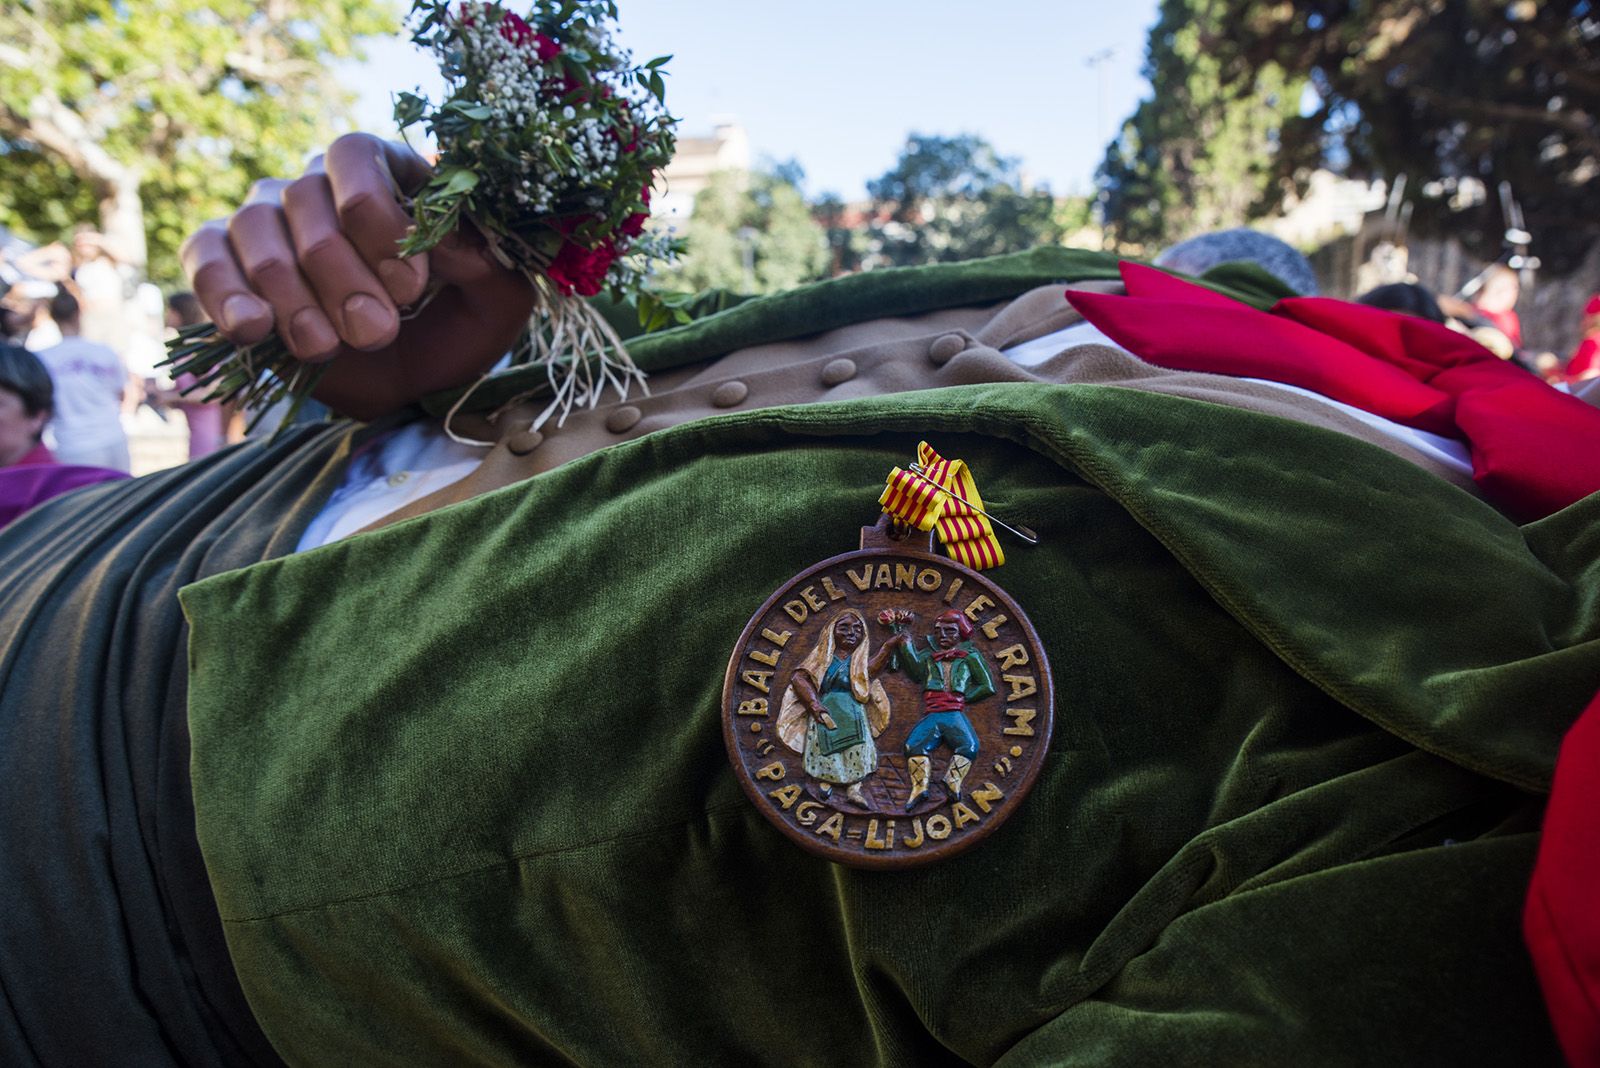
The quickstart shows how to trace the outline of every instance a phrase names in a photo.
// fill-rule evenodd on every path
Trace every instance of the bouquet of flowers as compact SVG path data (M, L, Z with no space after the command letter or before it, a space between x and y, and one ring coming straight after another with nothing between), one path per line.
M877 620L881 625L890 627L893 631L897 633L907 628L915 619L914 613L906 609L887 608L880 611L877 616Z
M421 125L435 139L439 153L434 175L408 202L416 224L400 248L402 256L429 251L466 219L482 233L489 250L502 265L521 272L535 288L535 311L512 361L546 363L555 398L534 426L576 404L595 404L606 382L625 395L630 381L643 379L607 322L583 299L607 290L617 299L635 298L647 315L653 312L642 286L653 263L673 257L678 244L665 234L645 230L651 186L674 153L674 120L664 109L664 56L638 66L612 36L618 6L609 0L535 0L526 19L489 0L414 0L412 40L437 56L447 86L438 104L411 92L398 94L394 113L402 131ZM255 345L236 348L207 323L184 329L172 343L168 361L174 375L192 373L208 398L263 408L286 396L308 396L321 369L296 362L276 334Z

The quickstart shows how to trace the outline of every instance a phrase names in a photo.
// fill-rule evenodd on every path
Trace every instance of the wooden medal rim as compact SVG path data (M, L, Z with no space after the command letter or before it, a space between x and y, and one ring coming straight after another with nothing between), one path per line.
M897 540L870 526L862 529L864 539L876 533L885 543L839 554L814 564L783 582L753 615L741 633L726 669L719 710L725 747L742 790L769 823L809 854L854 868L888 870L916 867L948 858L978 845L1008 820L1032 790L1048 754L1053 732L1055 695L1048 655L1031 621L1009 593L991 579L949 557L909 545L896 544ZM786 593L809 577L847 561L893 554L929 560L954 571L963 581L978 580L1012 616L1039 657L1040 692L1043 715L1034 719L1036 756L1008 795L1009 805L960 839L925 851L896 851L880 855L822 844L770 811L770 804L745 766L739 746L740 732L729 710L744 652L760 624ZM863 815L834 808L848 816Z

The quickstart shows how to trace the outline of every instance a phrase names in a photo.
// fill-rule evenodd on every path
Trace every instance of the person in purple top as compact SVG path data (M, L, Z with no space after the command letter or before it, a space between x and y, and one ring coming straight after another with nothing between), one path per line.
M105 468L60 464L42 441L43 430L53 413L54 391L51 377L41 361L22 347L0 340L0 528L39 502L87 485L127 477L126 473Z

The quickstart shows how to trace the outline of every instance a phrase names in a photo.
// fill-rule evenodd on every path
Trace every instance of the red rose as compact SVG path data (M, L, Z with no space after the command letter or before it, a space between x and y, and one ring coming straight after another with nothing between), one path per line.
M563 69L556 77L545 79L540 86L548 97L555 100L562 100L579 88L581 83ZM580 96L575 102L582 103L585 98Z
M499 31L502 37L520 49L527 49L531 47L540 63L547 63L561 53L561 45L553 39L543 33L537 32L524 19L512 12L504 12L499 23ZM473 24L464 7L462 21L467 25Z
M502 16L499 26L500 35L519 48L525 47L534 40L537 36L531 27L519 16L510 12L505 12Z
M582 296L595 296L603 288L605 276L616 256L615 245L608 238L593 249L587 249L570 241L565 242L544 273L566 293L575 292Z
M542 63L548 63L561 53L561 45L543 33L534 33L533 38L534 46L538 59Z
M627 237L636 237L642 232L645 223L649 218L649 212L632 213L619 227L619 233Z
M649 213L647 211L632 214L619 226L619 233L627 237L637 237L642 231L649 218ZM647 208L651 198L651 186L647 184L641 187L641 202Z

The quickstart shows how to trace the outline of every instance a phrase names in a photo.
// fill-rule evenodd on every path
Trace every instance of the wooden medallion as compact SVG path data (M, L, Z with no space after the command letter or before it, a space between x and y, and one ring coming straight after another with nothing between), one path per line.
M981 841L1005 820L1033 786L1049 746L1053 716L1053 687L1046 653L1021 608L986 576L932 552L931 535L889 529L886 515L877 527L863 528L860 550L833 557L806 570L775 592L748 623L730 660L723 691L723 730L730 758L746 794L783 833L810 852L855 867L901 868L946 858Z

